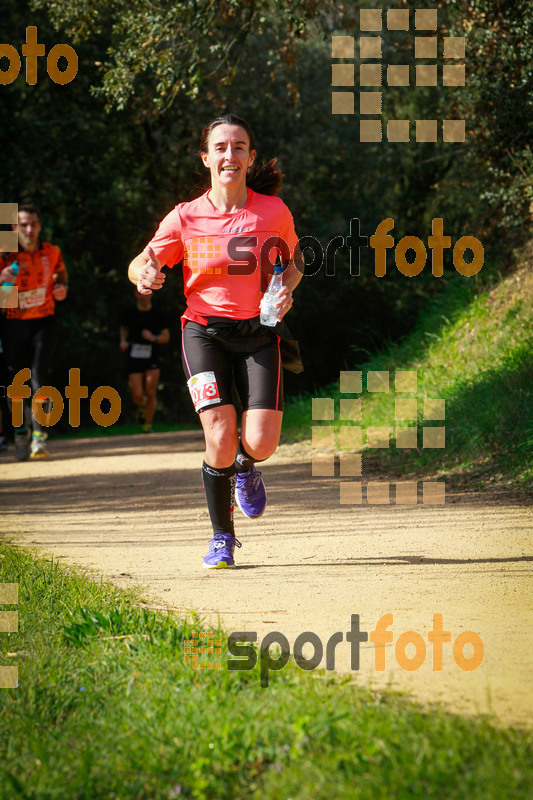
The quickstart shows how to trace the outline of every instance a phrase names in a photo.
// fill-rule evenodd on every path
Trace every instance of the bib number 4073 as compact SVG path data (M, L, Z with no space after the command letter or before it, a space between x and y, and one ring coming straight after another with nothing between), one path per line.
M207 372L199 373L191 377L187 382L190 394L196 411L208 406L218 403L220 399L219 391L214 372Z

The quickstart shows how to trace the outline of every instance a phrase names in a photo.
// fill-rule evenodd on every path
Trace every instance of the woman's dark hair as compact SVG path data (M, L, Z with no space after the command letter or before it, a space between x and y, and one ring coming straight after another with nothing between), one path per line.
M282 187L283 174L277 164L277 159L273 158L259 167L257 157L253 165L248 169L246 183L253 191L268 195L276 195ZM246 132L249 138L250 150L255 150L255 137L249 124L241 118L233 114L228 113L218 117L208 124L202 131L200 147L200 152L207 153L210 135L214 128L222 124L228 124L242 127Z

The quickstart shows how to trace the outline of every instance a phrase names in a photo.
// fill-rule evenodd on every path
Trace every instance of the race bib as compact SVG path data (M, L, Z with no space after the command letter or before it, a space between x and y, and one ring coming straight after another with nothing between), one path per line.
M187 382L192 401L196 412L203 408L220 402L220 397L214 371L199 373L191 377Z
M133 343L131 347L130 356L131 358L144 359L149 359L152 354L152 344L147 344Z
M46 293L46 287L40 287L32 290L19 291L18 296L19 308L26 309L42 305L45 301Z

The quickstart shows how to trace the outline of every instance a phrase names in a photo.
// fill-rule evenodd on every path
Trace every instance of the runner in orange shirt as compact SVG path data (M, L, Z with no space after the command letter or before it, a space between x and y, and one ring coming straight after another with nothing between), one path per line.
M254 463L266 460L277 448L281 429L283 406L282 350L283 327L265 328L259 324L259 304L266 288L265 262L272 273L271 251L278 252L287 266L283 275L284 287L279 295L279 320L292 306L292 292L302 278L303 264L290 211L276 194L283 179L274 159L259 169L255 166L255 139L247 122L233 115L225 115L212 121L202 132L201 159L210 172L211 187L193 202L179 204L163 221L146 249L129 265L129 277L143 295L161 288L165 279L161 264L171 267L182 259L187 308L182 318L182 358L191 397L204 429L206 448L202 476L214 535L203 565L207 568L234 567L234 546L242 546L235 537L233 517L234 496L246 517L259 518L266 507L266 490ZM231 385L235 385L243 411L240 438Z
M12 376L24 368L30 367L32 395L40 387L48 383L48 373L56 338L56 324L54 315L55 301L61 301L66 297L68 276L59 247L40 240L41 222L37 210L31 205L20 205L18 209L18 225L13 225L13 229L18 230L19 252L0 255L0 284L18 286L18 308L6 308L1 327L1 338L9 371ZM18 460L26 460L30 457L40 458L49 456L46 440L48 431L32 416L29 399L24 408L24 424L15 429L15 455Z

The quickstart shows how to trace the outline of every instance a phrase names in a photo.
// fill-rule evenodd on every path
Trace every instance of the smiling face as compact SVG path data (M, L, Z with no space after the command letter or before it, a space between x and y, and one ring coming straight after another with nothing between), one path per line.
M211 174L212 188L216 186L237 188L245 186L247 169L253 164L255 157L255 150L250 151L250 144L248 135L242 126L226 124L220 124L213 129L209 137L207 152L201 152L203 164L210 169Z

